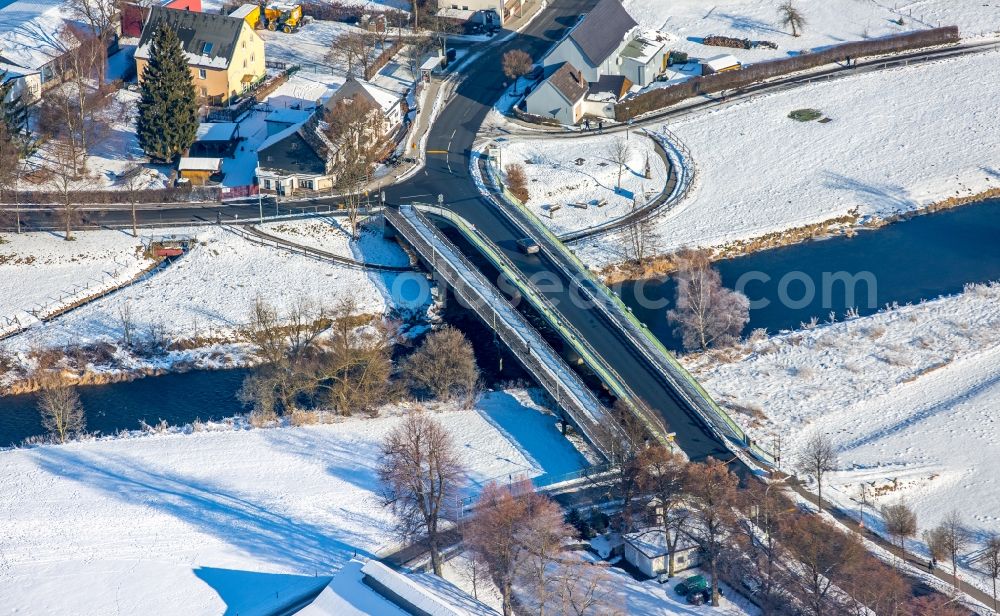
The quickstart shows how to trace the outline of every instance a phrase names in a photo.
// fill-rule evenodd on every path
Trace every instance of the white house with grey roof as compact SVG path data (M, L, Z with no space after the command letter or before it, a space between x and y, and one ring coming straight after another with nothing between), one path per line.
M558 119L565 124L574 124L584 116L613 117L615 104L635 87L642 88L654 82L665 70L669 54L668 37L656 32L642 30L618 0L600 0L596 6L573 26L567 34L543 60L546 77L527 98L526 107L528 113ZM556 109L554 92L566 93L566 83L549 83L554 79L559 80L564 67L571 67L585 86L579 113L575 108L577 98Z

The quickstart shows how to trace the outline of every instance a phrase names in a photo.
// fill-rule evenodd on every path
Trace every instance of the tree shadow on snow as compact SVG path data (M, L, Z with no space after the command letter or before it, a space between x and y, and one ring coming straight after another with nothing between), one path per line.
M911 210L916 204L906 189L897 185L876 185L835 173L826 172L824 184L830 188L852 192L858 196L867 200L870 205L882 207L888 207L898 210Z
M254 500L252 495L228 490L218 484L145 466L137 459L111 454L94 454L57 447L45 447L32 453L39 468L55 476L64 477L104 492L126 503L137 504L168 514L251 555L275 565L326 571L359 553L371 557L370 553L356 548L361 539L354 534L336 526L325 526L294 519Z
M231 616L268 613L267 606L289 605L299 600L305 601L316 596L328 585L331 578L285 574L278 574L204 567L200 567L193 570L196 576L215 591L227 607L222 616Z

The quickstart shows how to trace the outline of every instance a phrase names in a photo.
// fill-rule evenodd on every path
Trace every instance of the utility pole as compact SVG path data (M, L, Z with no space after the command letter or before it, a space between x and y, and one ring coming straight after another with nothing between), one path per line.
M260 173L259 160L256 168L256 172L258 183L258 194L259 216L259 221L262 225L263 221L262 193L261 191L260 178Z

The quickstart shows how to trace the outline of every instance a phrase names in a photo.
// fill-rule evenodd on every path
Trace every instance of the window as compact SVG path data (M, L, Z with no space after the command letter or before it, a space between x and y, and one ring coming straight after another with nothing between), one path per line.
M246 47L246 41L242 41L241 45L244 50Z
M252 53L250 58L251 62L255 61L255 54Z
M201 90L201 94L203 97L207 97L208 95L208 91L206 87L202 87Z
M303 188L311 190L314 188L313 180L301 180L299 185Z
M207 71L204 69L199 69L199 78L203 80L207 78Z
M247 66L247 61L245 58L243 61L243 67L246 68Z
M265 179L264 182L264 188L267 189L271 189L271 180L269 179Z
M209 55L211 52L213 48L213 43L205 42L202 47L202 54L205 55Z

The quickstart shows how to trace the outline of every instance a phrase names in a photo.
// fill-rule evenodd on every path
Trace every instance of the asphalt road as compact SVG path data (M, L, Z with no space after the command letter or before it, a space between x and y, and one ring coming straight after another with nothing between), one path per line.
M470 175L470 153L479 128L494 102L500 98L505 80L500 67L503 52L515 48L523 49L539 59L597 0L554 0L521 33L504 43L483 48L480 56L472 60L463 72L467 77L458 86L440 113L427 138L427 159L425 167L405 181L385 189L388 205L415 202L436 203L438 194L444 195L444 204L474 224L493 240L525 275L547 282L539 288L587 340L628 382L637 395L662 415L669 430L676 433L676 442L692 459L700 460L710 456L725 459L733 457L726 449L675 396L641 354L600 311L574 302L579 287L543 255L526 256L516 249L516 241L522 237L516 225L481 195ZM258 218L258 203L224 207L147 209L140 212L141 223L159 225L214 221L220 209L231 223ZM89 224L124 225L130 221L129 211L82 212ZM265 215L290 213L322 210L327 204L320 201L312 205L277 205L272 202L264 203ZM36 210L29 215L30 228L59 228L57 213Z
M427 143L428 154L425 168L405 182L386 189L388 205L416 202L436 203L438 194L443 195L445 205L474 224L497 244L523 273L537 281L546 281L539 288L587 340L629 383L633 390L663 417L669 429L676 433L676 443L692 458L698 460L711 456L728 460L732 456L726 449L675 396L635 347L597 310L575 302L577 285L543 255L523 255L515 245L522 235L517 226L481 195L470 175L470 155L477 132L492 105L502 95L504 78L500 69L502 54L509 49L521 48L538 58L585 12L594 4L596 0L556 0L518 36L501 46L486 49L464 72L470 76L460 84L432 127Z

